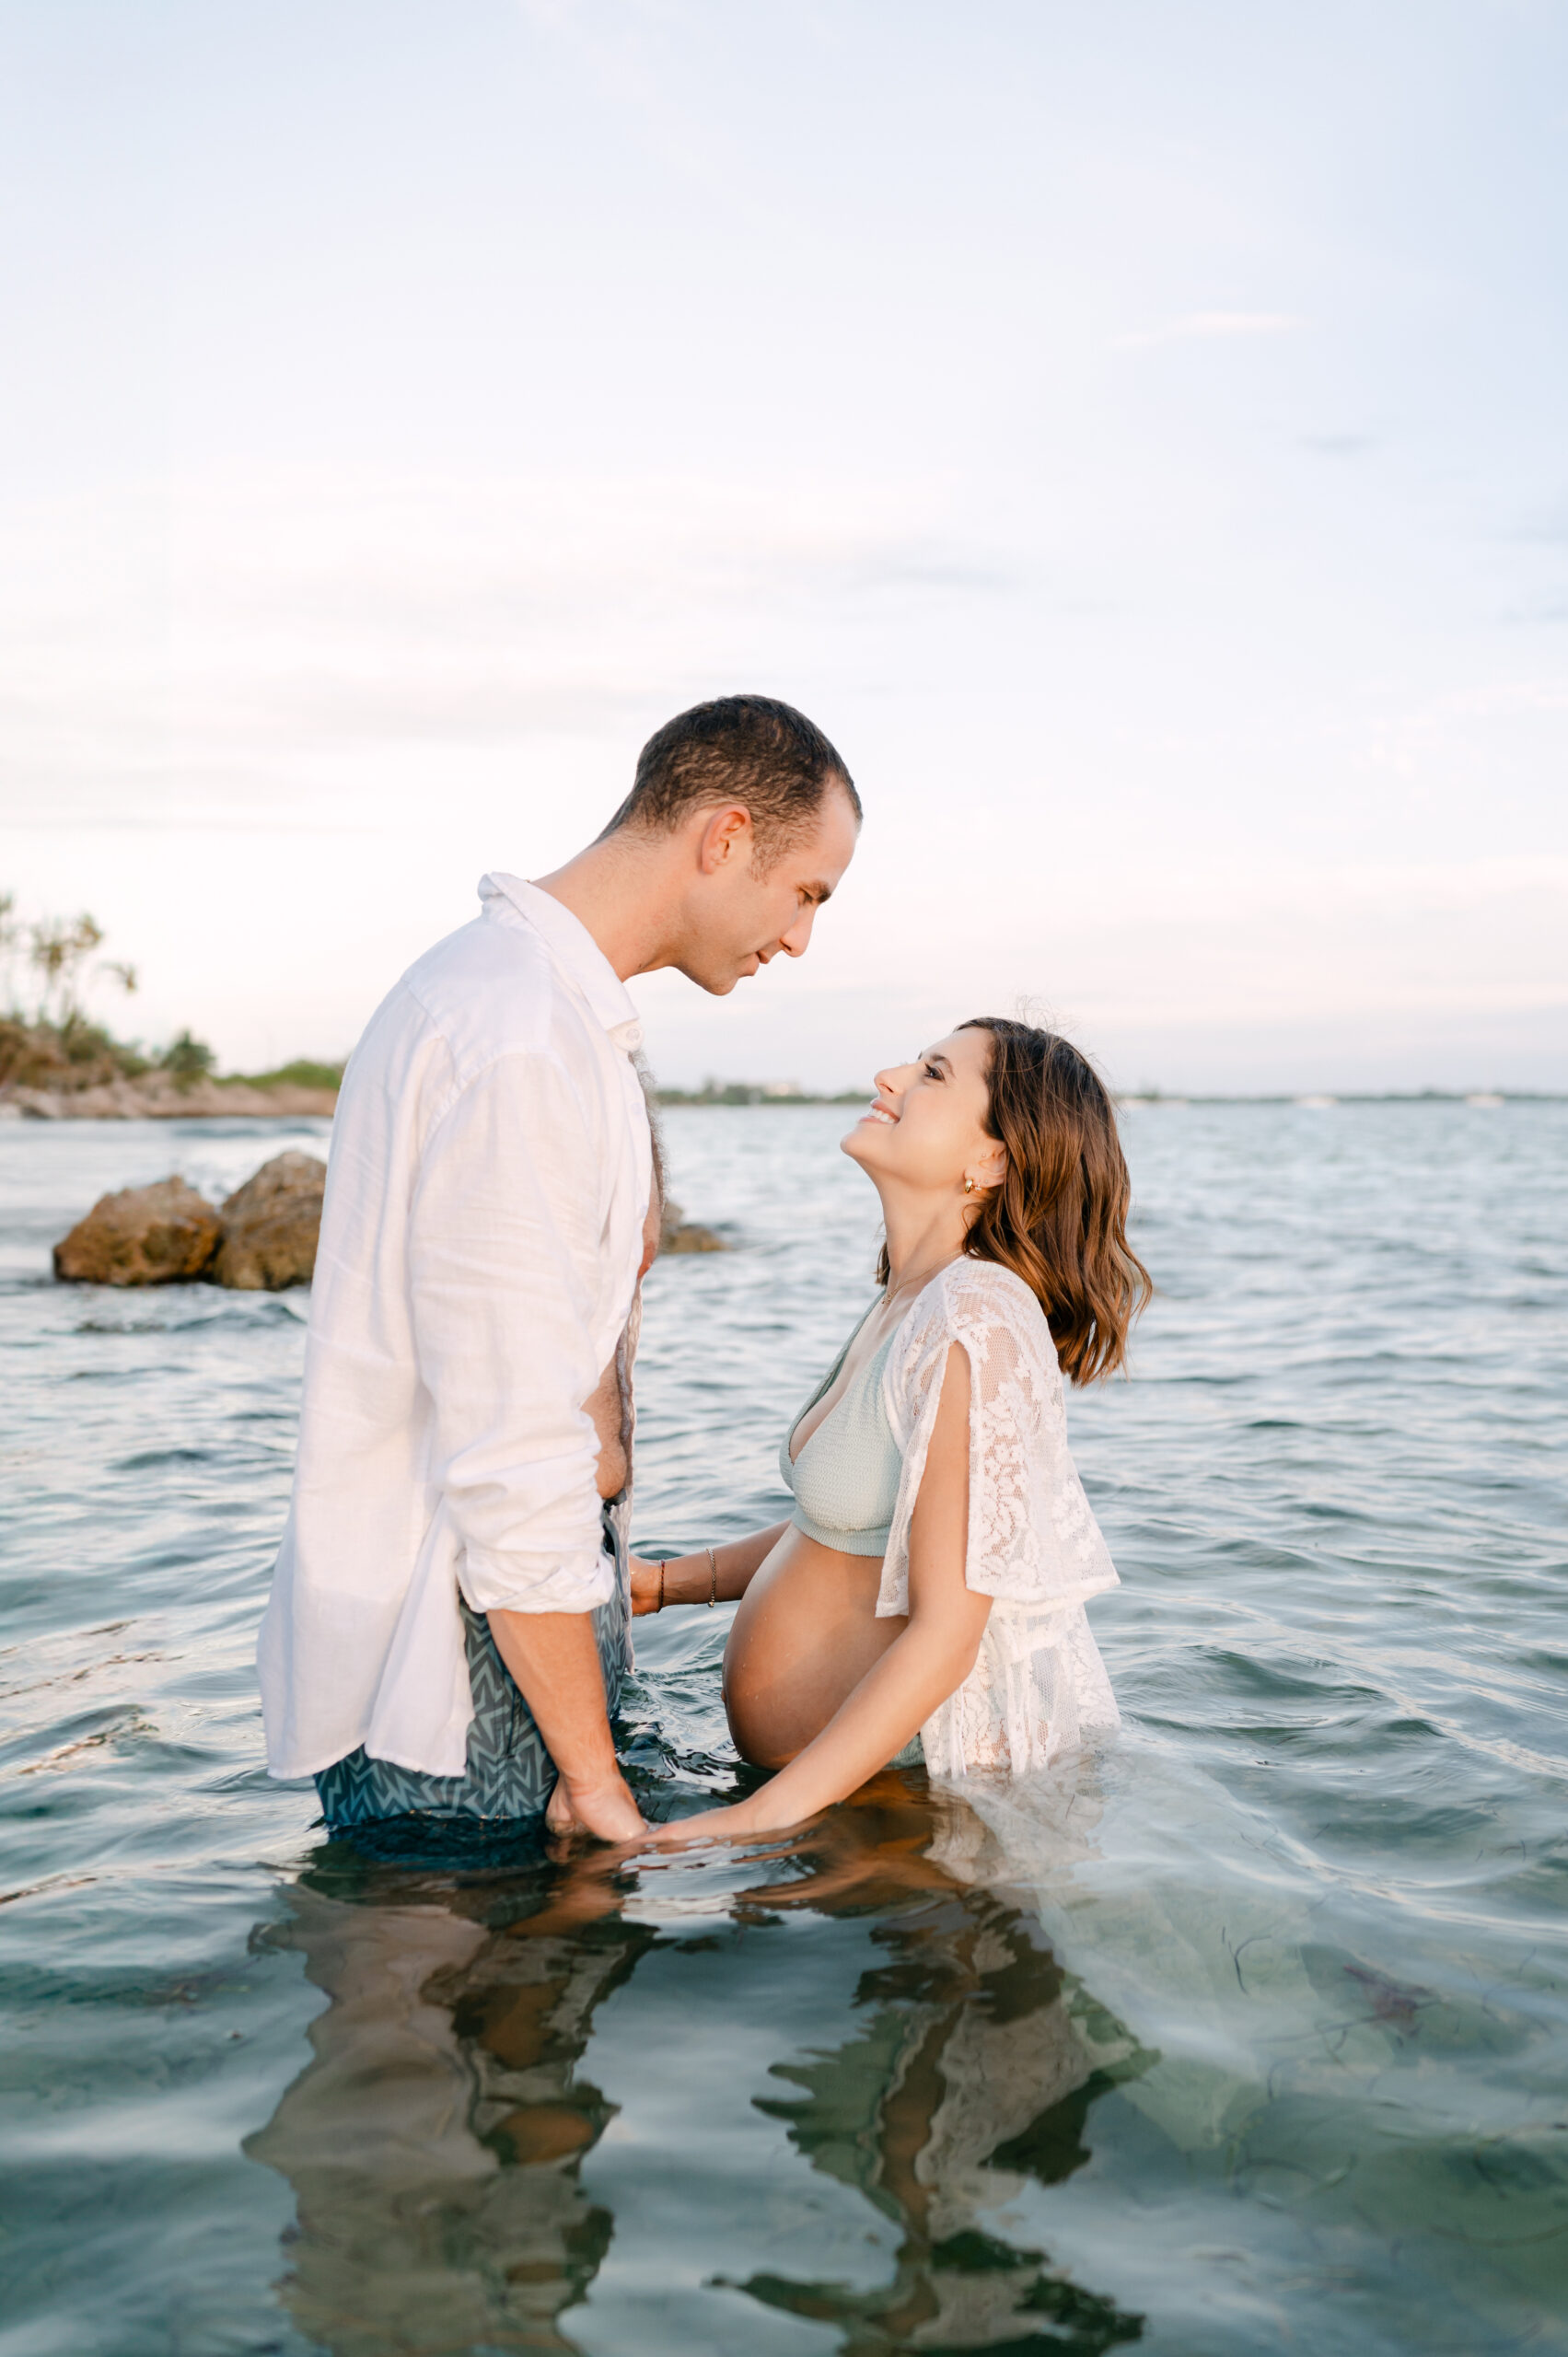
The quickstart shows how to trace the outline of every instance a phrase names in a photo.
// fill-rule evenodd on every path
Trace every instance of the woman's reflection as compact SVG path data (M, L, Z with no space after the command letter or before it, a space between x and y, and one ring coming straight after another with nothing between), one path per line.
M1085 2357L1141 2337L1142 2320L1051 2274L1043 2254L1008 2241L994 2216L1029 2180L1058 2183L1089 2158L1082 2135L1095 2097L1147 2065L1131 2038L1061 1973L1031 1911L1009 1902L978 1877L1005 1869L982 1823L962 1803L946 1803L935 1840L925 1810L911 1811L892 1776L827 1823L825 1849L842 1845L846 1829L864 1844L855 1903L863 1909L873 1888L888 1913L872 1935L887 1960L862 1976L854 2000L867 2016L856 2038L808 2061L775 2064L773 2075L804 2092L759 2106L787 2124L791 2140L820 2171L857 2189L901 2229L894 2282L868 2292L758 2274L738 2287L773 2309L848 2328L842 2346L855 2357L922 2348L1071 2352ZM857 1882L853 1863L829 1857L803 1883L752 1893L754 1903L830 1907ZM895 1874L906 1893L902 1907L888 1907ZM912 1816L924 1829L918 1847L910 1840Z
M461 1872L383 1861L339 1840L288 1893L289 1921L269 1935L303 1951L308 1975L331 2001L309 2032L315 2056L246 2151L290 2179L298 2205L283 2296L300 2332L335 2357L479 2350L574 2350L560 2320L586 2296L611 2240L612 2220L582 2184L583 2165L616 2108L583 2072L596 2009L664 1938L654 1920L669 1866L644 1875L586 1860ZM1086 2112L1098 2093L1143 2065L1130 2040L1062 1976L1029 1913L990 1887L975 1861L987 1838L970 1811L926 1797L918 1776L889 1774L774 1862L729 1905L761 1935L768 1919L793 1908L876 1922L883 1960L855 1989L865 2027L833 2054L774 2066L793 2094L761 2102L815 2168L857 2189L900 2227L895 2282L876 2293L757 2274L737 2287L773 2309L842 2326L854 2351L946 2347L1099 2351L1138 2336L1139 2321L1052 2277L1040 2253L1015 2246L994 2214L1030 2178L1051 2184L1082 2164Z

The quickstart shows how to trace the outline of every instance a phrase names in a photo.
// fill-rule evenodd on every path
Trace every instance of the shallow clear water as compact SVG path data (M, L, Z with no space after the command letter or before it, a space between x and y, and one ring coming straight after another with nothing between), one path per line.
M523 1840L459 1861L326 1841L309 1793L263 1776L250 1651L287 1488L305 1298L60 1289L48 1281L48 1243L102 1190L180 1169L217 1194L312 1125L12 1125L0 1130L0 1621L5 2157L0 2357L163 2351L856 2351L1459 2352L1568 2349L1568 1773L1562 1759L1568 1482L1568 1107L1130 1109L1141 1246L1163 1289L1144 1327L1134 1381L1074 1402L1074 1446L1126 1583L1092 1615L1128 1717L1125 1736L1073 1776L977 1814L891 1774L791 1853L606 1869L552 1865ZM826 1108L672 1114L675 1191L744 1248L653 1271L640 1369L639 1536L676 1543L774 1518L776 1434L866 1297L873 1207ZM649 1807L667 1812L732 1779L715 1684L724 1612L643 1623L630 1745Z

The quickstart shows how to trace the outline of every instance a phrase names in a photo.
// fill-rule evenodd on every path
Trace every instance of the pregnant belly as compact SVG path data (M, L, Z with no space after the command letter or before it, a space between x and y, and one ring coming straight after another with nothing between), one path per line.
M743 1759L772 1769L784 1765L826 1725L855 1686L908 1624L902 1617L877 1619L875 1606L881 1570L881 1559L850 1556L824 1546L792 1527L785 1532L752 1581L736 1613L725 1655L724 1695L732 1736Z

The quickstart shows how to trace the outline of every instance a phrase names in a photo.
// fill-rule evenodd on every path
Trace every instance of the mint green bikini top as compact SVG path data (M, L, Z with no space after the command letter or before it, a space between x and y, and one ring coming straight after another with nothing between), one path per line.
M887 1418L882 1391L883 1368L897 1328L891 1332L791 1461L790 1447L800 1422L832 1386L865 1318L861 1319L824 1378L790 1423L779 1450L782 1479L796 1501L792 1524L823 1545L855 1556L880 1557L886 1552L901 1470L901 1457Z

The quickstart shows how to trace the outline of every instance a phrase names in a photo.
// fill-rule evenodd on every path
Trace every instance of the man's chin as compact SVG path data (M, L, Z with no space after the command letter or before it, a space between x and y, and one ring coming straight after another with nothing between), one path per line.
M752 979L761 970L762 961L753 954L737 970L732 970L723 977L706 981L704 985L714 995L726 995L734 990L740 981Z
M684 966L679 969L685 977L709 995L723 996L729 994L734 989L739 978L736 973L717 974Z

